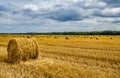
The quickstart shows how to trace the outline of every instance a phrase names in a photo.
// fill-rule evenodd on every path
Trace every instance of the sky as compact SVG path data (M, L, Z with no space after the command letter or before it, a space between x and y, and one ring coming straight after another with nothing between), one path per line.
M0 0L0 33L17 33L36 32L63 32L76 31L74 32L83 31L102 31L107 30L120 31L120 0Z

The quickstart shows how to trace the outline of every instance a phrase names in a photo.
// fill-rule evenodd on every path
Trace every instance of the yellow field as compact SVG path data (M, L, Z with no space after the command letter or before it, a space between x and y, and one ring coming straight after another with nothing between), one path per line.
M23 37L23 35L0 35L0 78L120 78L120 36L62 36L36 35L32 36L36 38L39 44L40 48L40 52L41 52L38 59L36 60L31 60L24 62L19 63L21 64L10 64L4 61L7 59L7 47L8 41L12 38Z

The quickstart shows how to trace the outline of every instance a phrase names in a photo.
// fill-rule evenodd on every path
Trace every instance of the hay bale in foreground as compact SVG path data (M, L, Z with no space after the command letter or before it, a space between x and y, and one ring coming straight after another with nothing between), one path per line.
M9 42L7 50L8 52L8 62L11 63L20 63L20 61L25 61L29 59L36 59L38 57L39 51L39 47L37 41L33 38L17 38L15 39L11 39Z

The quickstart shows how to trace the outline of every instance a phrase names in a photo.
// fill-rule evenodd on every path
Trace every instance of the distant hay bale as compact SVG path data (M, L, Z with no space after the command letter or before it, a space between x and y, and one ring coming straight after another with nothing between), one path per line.
M11 63L20 63L20 61L25 61L29 59L36 59L38 57L39 51L39 47L37 41L33 38L17 38L15 39L11 39L9 42L7 50L8 52L8 62Z
M32 35L27 35L27 38L32 38Z
M97 41L99 38L96 38Z
M59 37L56 36L53 38L57 39Z
M70 38L66 37L65 37L66 40Z
M110 38L111 41L113 38Z

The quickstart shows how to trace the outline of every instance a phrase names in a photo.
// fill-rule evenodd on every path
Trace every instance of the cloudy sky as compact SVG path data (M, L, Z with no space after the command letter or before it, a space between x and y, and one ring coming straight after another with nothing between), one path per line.
M52 32L71 31L92 31L97 30L95 31L112 30L120 30L120 0L0 0L0 33L5 32L16 32L20 33L25 32Z

